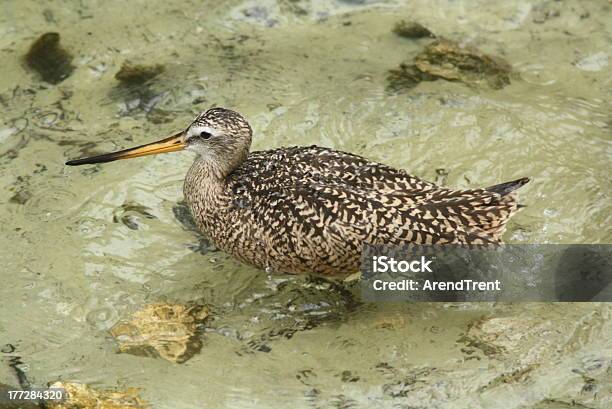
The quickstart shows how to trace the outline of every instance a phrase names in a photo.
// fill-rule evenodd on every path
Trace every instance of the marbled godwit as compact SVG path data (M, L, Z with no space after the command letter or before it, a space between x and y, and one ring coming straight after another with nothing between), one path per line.
M211 239L217 247L243 261L269 271L296 273L308 272L333 275L355 273L358 269L363 244L446 244L500 244L507 221L519 208L514 191L529 181L526 177L486 188L458 190L441 187L385 165L352 154L316 146L281 148L265 151L249 152L253 131L243 116L236 112L221 108L212 108L201 114L184 130L168 138L146 145L88 158L68 161L67 165L93 164L185 149L196 151L197 157L187 174L184 185L184 195L199 229Z

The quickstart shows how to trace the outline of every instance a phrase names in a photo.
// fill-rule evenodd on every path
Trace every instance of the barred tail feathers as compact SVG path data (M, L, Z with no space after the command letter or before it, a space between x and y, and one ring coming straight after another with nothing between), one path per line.
M505 231L508 220L522 207L518 202L518 194L514 191L529 182L529 178L523 178L496 185L483 189L478 189L458 191L452 191L448 190L440 191L438 197L432 197L432 202L420 206L421 215L431 215L449 228L466 231L467 235L457 235L458 242L472 242L476 240L480 241L502 243L501 238Z

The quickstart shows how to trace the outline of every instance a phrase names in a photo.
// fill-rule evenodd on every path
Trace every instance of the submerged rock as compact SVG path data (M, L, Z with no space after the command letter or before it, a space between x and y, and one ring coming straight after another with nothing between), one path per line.
M155 107L147 113L147 119L151 122L155 124L160 124L172 122L176 116L173 112L159 108Z
M129 388L123 391L101 391L91 388L85 384L65 382L54 382L49 388L61 388L66 390L68 397L65 401L59 402L47 402L45 406L54 409L144 409L150 406L138 396L138 389L134 388Z
M28 67L36 71L44 81L53 84L59 83L72 74L75 68L71 63L73 58L71 54L60 45L60 33L50 32L41 35L31 46L24 58Z
M472 47L464 46L450 40L440 39L428 45L415 59L415 65L420 71L430 75L451 81L455 80L467 83L477 83L484 80L494 89L500 89L510 83L509 75L511 68L507 62L497 57L487 55Z
M132 319L128 321L123 321L115 325L110 331L112 335L118 342L120 351L145 356L153 354L172 362L181 363L189 359L201 349L202 344L198 334L198 327L208 316L208 310L202 306L193 306L189 307L178 304L163 304L159 303L149 305L133 314Z
M428 29L422 25L416 22L412 21L402 20L396 23L392 31L397 35L401 37L415 39L427 37L435 37L435 35Z
M390 70L387 78L388 84L388 89L395 91L412 88L414 87L423 81L433 81L437 79L436 77L420 71L414 64L406 63L401 63L398 69L394 69Z
M156 219L157 217L150 213L150 208L135 202L126 202L114 210L113 215L113 222L123 224L131 230L139 230L141 225L138 221L143 218L148 219Z
M473 86L484 82L493 89L500 89L510 84L511 67L507 62L500 58L487 55L472 47L461 45L453 41L445 39L439 39L426 46L424 50L415 57L413 63L403 62L398 69L390 70L388 80L390 89L395 90L414 87L421 81L431 81L439 79L450 81L459 81Z
M164 66L159 64L151 65L132 64L131 62L125 61L118 72L116 73L115 78L123 84L128 85L140 85L155 78L165 70Z
M556 1L545 1L534 6L531 11L532 15L532 21L537 24L542 24L551 19L559 17L561 13L563 6L560 2Z
M463 340L468 346L478 348L486 355L491 357L502 358L510 354L516 362L520 361L527 364L535 364L547 348L550 337L558 333L550 321L520 316L510 316L508 317L485 317L471 323ZM516 358L521 355L521 359Z

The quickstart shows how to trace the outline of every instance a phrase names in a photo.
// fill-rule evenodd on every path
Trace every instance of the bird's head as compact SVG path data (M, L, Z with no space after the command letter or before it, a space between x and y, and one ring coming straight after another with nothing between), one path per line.
M204 112L196 118L184 132L184 141L186 149L196 152L202 160L225 161L231 158L240 161L246 159L251 144L252 130L245 118L237 112L222 108L213 108Z
M109 162L121 159L126 159L155 154L177 151L185 149L196 152L198 156L198 160L208 162L224 174L228 173L245 160L248 155L252 137L252 129L244 117L240 114L234 111L222 108L211 108L196 117L186 129L159 141L119 151L66 162L67 165L74 166Z

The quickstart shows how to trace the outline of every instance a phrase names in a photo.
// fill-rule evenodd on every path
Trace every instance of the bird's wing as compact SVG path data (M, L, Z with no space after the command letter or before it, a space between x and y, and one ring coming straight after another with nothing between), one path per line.
M395 193L383 193L375 189L358 187L351 185L307 180L287 181L275 185L261 184L253 189L238 189L234 191L243 196L242 203L250 208L256 224L270 226L269 235L288 234L296 248L309 248L313 251L322 251L337 254L348 251L360 251L364 242L372 244L398 244L407 242L421 244L491 242L489 236L479 229L464 224L455 214L468 204L465 198L460 200L433 202L418 196Z
M369 161L359 156L315 146L291 148L252 153L244 166L232 175L234 194L244 191L259 208L256 213L263 216L268 211L279 217L278 212L288 212L283 216L303 224L301 232L327 235L332 240L345 240L353 238L371 243L390 244L404 242L424 244L449 243L498 243L504 231L507 220L519 208L515 195L496 188L455 190L440 187L385 165Z

